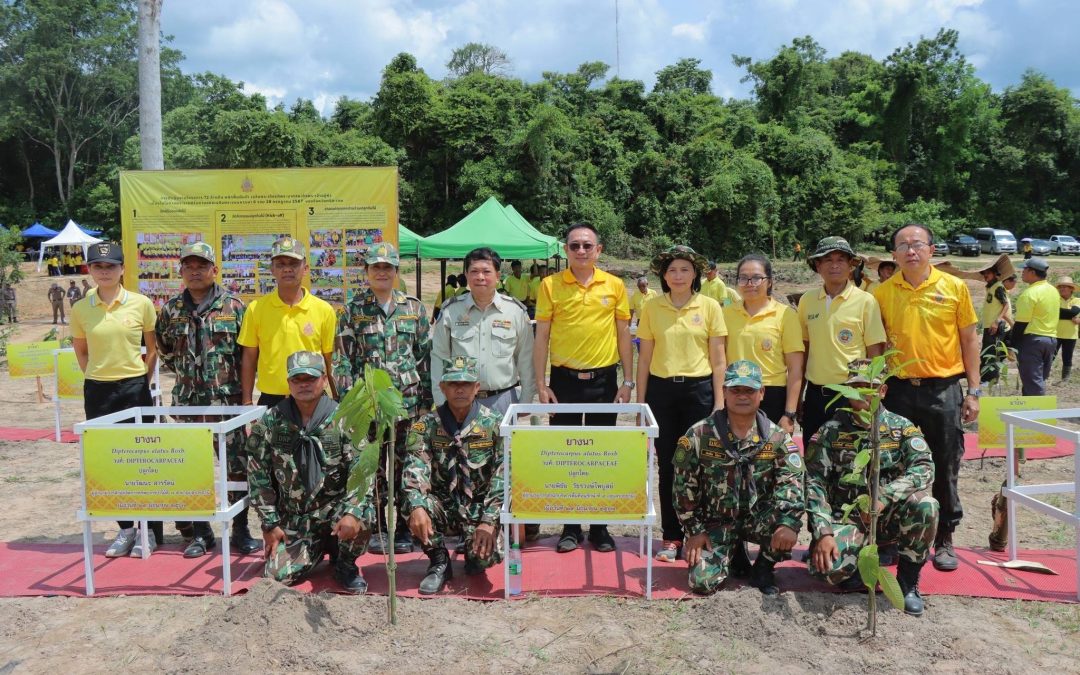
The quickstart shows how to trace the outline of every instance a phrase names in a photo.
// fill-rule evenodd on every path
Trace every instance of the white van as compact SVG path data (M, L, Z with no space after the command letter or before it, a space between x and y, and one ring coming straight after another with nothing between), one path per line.
M979 228L975 230L974 237L979 242L982 253L996 254L1005 253L1017 253L1017 243L1013 234L1006 230L987 228Z

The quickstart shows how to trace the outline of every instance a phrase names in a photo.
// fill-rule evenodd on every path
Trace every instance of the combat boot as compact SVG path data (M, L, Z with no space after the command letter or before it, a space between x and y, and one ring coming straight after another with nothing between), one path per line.
M909 615L920 616L924 613L924 604L918 587L919 579L924 562L917 563L911 562L905 558L901 557L898 563L897 580L904 598L904 612Z
M360 572L355 562L349 562L339 557L335 564L334 573L334 577L341 585L344 591L349 593L358 595L366 593L368 586L366 581Z
M774 568L775 562L767 559L764 554L759 552L751 570L750 585L758 589L763 595L770 596L776 595L780 592L775 581Z
M453 575L449 553L445 547L437 547L425 552L430 561L426 574L419 586L419 594L430 595L438 593L444 588L446 583Z
M233 544L238 551L243 554L251 554L262 550L263 546L263 542L251 536L248 525L248 519L249 509L245 508L234 517L232 522L231 537Z
M952 532L939 530L936 536L933 558L933 564L934 568L940 571L955 571L958 567L958 560L955 554L952 541Z
M1071 373L1071 366L1064 366L1063 364L1061 375L1061 382L1064 383L1068 381Z
M1008 521L1007 500L1000 492L995 494L991 501L992 517L992 530L988 537L989 543L989 548L994 551L1004 551L1008 543Z
M745 542L740 539L736 539L729 568L729 574L733 577L743 579L748 578L751 574L752 568L752 564L748 556Z

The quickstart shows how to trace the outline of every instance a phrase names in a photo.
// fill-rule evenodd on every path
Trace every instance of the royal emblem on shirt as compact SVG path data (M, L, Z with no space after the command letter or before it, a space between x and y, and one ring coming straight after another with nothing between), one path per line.
M694 314L691 318L691 323L695 325L700 325L704 322L700 314Z
M304 335L308 336L312 336L314 333L314 326L309 322L304 325L303 330Z
M773 342L771 338L764 338L761 343L761 348L765 351L771 351L773 347ZM739 372L740 376L745 376L746 374Z
M854 336L853 332L849 329L845 328L840 330L837 336L838 341L842 344L846 345L850 343Z

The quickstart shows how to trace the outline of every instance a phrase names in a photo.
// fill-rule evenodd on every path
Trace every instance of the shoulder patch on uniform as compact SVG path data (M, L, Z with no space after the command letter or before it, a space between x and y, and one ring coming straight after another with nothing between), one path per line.
M803 464L801 456L796 451L788 454L785 461L790 468L795 471L800 472L803 470Z
M689 450L692 448L692 444L689 438L685 436L679 438L677 443L677 447L685 450Z
M443 300L441 307L442 311L445 311L446 308L458 302L463 300L467 294L462 294L460 295L454 295L453 297Z
M910 445L914 450L922 452L929 452L929 447L925 440L921 437L915 437L910 440Z
M421 434L426 432L426 426L425 422L421 420L416 422L411 426L411 430L417 433Z
M499 293L502 297L516 305L522 310L527 313L528 310L526 305L516 298L508 294L504 291L499 291Z

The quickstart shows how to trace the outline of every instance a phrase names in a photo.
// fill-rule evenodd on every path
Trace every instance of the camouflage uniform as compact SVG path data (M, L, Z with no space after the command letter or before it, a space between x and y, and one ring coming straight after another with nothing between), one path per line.
M352 446L333 425L329 417L311 436L321 444L321 461L325 474L320 486L312 493L307 492L290 448L302 430L283 416L276 408L271 408L253 427L247 442L249 497L262 519L264 533L280 526L286 535L286 542L265 562L264 575L286 584L295 583L319 563L324 553L331 553L336 539L330 534L334 523L345 514L354 515L361 523L360 533L352 540L337 543L339 559L351 564L365 551L370 537L371 506L357 494L345 491L349 474L356 458Z
M475 417L455 435L448 434L437 411L432 411L413 424L408 437L408 451L402 477L402 492L406 517L413 509L424 508L431 517L435 531L424 550L444 547L442 532L449 528L460 529L465 533L466 561L486 569L502 561L497 545L485 559L475 558L471 543L473 533L479 524L491 524L498 530L504 490L503 469L503 441L499 433L500 416L478 403L474 403Z
M761 555L777 563L790 556L770 549L771 538L777 526L784 525L798 533L804 508L803 465L797 447L786 432L759 411L756 425L747 439L737 439L728 427L726 411L718 411L694 425L678 441L674 457L674 477L673 498L675 509L687 537L708 533L712 550L703 549L701 562L689 570L690 589L699 594L710 594L721 588L729 574L732 553L736 540L755 541L761 546Z
M937 529L939 504L928 492L934 480L934 464L929 447L921 431L908 420L882 408L879 427L881 458L879 500L885 505L878 522L878 543L897 543L900 556L914 563L923 563L927 557ZM809 525L815 540L832 533L840 554L829 573L822 574L808 561L809 573L835 585L856 574L858 554L866 539L867 530L856 510L840 525L842 507L868 491L865 484L853 485L841 483L840 478L851 471L851 463L861 446L860 435L869 431L859 426L849 411L840 411L811 437L807 447L806 472L806 507Z
M13 323L17 322L16 294L14 288L9 285L5 285L0 290L0 320L6 317L9 322Z

